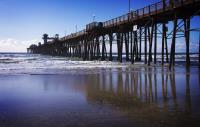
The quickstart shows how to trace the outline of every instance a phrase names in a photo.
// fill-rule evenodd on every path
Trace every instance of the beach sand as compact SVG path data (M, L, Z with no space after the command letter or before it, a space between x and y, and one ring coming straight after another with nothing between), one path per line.
M104 68L77 70L78 69L72 70L67 73L63 74L0 74L0 127L134 127L200 127L200 88L199 67L191 67L188 71L182 66L177 66L170 71L169 71L167 67L158 67L138 66L122 68Z

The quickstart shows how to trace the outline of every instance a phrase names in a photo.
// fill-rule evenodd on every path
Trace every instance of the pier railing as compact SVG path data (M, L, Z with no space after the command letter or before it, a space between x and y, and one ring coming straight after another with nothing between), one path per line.
M131 12L116 18L106 21L103 23L103 27L107 28L110 27L116 26L121 24L126 23L130 21L137 20L137 19L147 17L161 12L176 8L182 6L184 6L193 2L195 2L200 1L200 0L164 0L160 2L158 2L156 3L145 7L137 10L135 11L131 11Z
M187 5L188 4L196 2L200 0L164 0L162 1L161 1L151 5L145 7L137 10L135 11L131 11L131 12L113 19L103 22L103 27L106 28L117 26L121 24L127 23L136 20L141 19L145 17L146 17L160 13L176 8ZM85 29L76 33L73 33L60 39L60 40L64 40L62 41L69 39L84 35L87 33Z
M73 33L60 39L62 41L66 40L67 39L74 38L78 36L82 36L82 35L86 34L86 30L84 30L86 29L82 30L76 33Z

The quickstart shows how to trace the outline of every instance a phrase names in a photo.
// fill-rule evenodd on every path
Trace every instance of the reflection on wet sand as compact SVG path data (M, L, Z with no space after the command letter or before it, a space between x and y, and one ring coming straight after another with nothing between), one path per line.
M107 72L103 72L96 76L91 76L89 81L87 79L87 100L91 103L96 103L104 105L108 105L117 110L118 109L127 114L132 121L142 125L151 125L180 126L200 126L199 119L195 114L195 106L192 107L192 99L190 87L191 84L196 85L200 84L194 80L190 80L190 76L191 74L189 69L184 73L178 73L174 70L175 71L170 71L166 68L161 68L161 71L159 68L145 67L143 68L129 68L125 69L111 70ZM197 100L195 95L193 100Z
M199 110L200 103L199 68L193 68L186 70L182 67L177 67L170 71L166 68L155 67L135 66L135 67L104 69L91 70L82 72L80 71L72 74L50 75L18 75L0 76L0 127L84 127L130 127L134 126L139 127L200 127L200 108Z

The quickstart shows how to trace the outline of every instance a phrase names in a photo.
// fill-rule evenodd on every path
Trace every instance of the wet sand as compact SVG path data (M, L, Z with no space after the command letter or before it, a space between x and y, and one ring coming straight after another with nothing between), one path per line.
M16 74L0 75L0 127L200 127L200 86L199 67L192 67L188 70L181 66L174 68L173 71L169 71L168 68L155 67L135 66L136 67L120 68L112 68L80 70L72 70L65 74Z

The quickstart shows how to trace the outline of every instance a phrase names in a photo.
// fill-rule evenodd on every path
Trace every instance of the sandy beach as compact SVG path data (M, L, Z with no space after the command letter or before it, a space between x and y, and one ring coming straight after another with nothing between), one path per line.
M135 126L140 127L188 127L191 125L194 127L199 127L200 113L199 105L200 107L200 88L199 67L191 67L188 71L182 66L177 66L170 72L167 67L152 67L136 65L137 66L131 67L106 68L86 69L82 70L72 69L66 73L58 74L6 74L0 74L0 126L3 127L120 127L124 126L131 127Z

